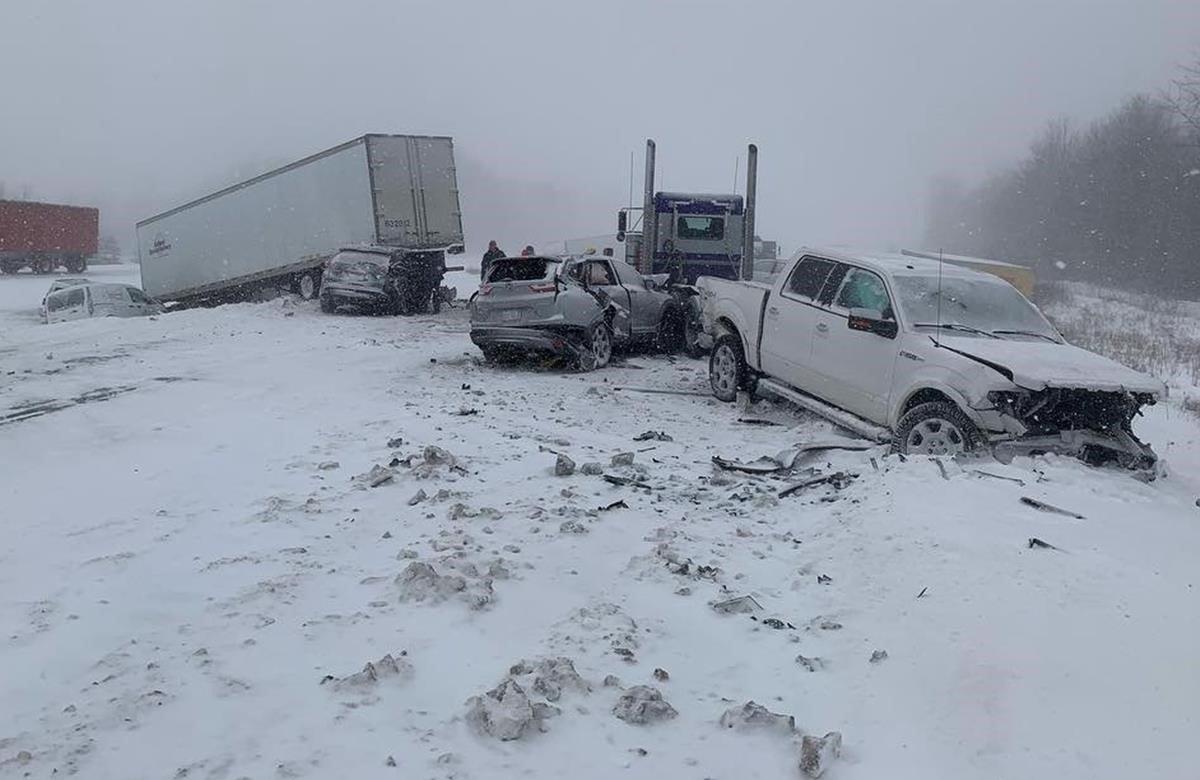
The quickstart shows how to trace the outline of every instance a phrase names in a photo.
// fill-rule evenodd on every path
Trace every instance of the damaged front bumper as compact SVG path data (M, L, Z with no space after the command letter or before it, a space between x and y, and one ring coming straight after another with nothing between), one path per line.
M1038 391L995 391L988 394L989 408L978 411L990 421L996 421L1000 430L989 437L997 459L1007 462L1017 455L1052 453L1077 457L1092 465L1114 464L1155 477L1162 471L1159 459L1150 446L1140 441L1132 432L1132 422L1144 406L1154 404L1157 399L1153 394L1066 388L1048 388Z

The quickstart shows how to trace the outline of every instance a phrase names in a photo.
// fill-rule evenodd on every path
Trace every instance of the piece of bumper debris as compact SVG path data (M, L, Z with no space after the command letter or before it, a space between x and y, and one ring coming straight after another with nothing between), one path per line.
M1027 546L1031 549L1041 549L1060 550L1062 549L1045 541L1035 537L1028 538Z
M751 614L761 611L762 607L753 596L746 595L712 604L712 608L716 611L725 614Z
M874 650L869 659L869 663L876 664L880 663L888 658L888 654L886 650Z
M794 494L805 489L821 485L828 484L838 490L842 490L857 478L857 474L843 471L839 471L824 475L807 479L789 486L779 491L778 497L783 498Z
M360 481L372 488L377 487L392 481L395 475L391 469L377 464L368 472L359 476Z
M479 409L475 408L461 408L452 414L455 416L471 416L479 414Z
M662 431L648 430L634 437L633 441L641 442L654 440L655 441L672 442L674 438Z
M617 500L605 506L599 507L598 506L597 511L610 511L616 509L627 509L628 506L624 500Z
M1021 503L1043 512L1065 516L1081 520L1086 519L1084 515L1068 510L1028 497L1023 496L1019 499Z
M786 470L788 469L773 458L763 457L749 463L727 459L714 455L712 459L713 464L723 470L754 474L769 474Z
M782 423L766 419L752 418L738 418L736 422L743 424L765 426L782 426Z

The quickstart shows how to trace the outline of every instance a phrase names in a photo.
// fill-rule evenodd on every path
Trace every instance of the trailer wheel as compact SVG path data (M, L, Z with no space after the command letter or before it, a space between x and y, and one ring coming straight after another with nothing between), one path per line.
M23 264L15 262L5 262L0 264L0 272L7 274L15 274L19 272Z
M87 268L85 259L81 257L76 257L67 259L65 263L68 273L77 274L82 273Z
M299 275L296 280L294 285L296 293L304 300L312 300L318 296L320 288L320 276L318 271L310 271Z

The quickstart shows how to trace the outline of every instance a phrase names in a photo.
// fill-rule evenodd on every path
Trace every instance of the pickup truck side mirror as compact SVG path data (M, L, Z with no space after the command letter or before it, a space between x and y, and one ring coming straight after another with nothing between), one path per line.
M893 319L884 319L883 314L876 310L860 308L854 308L849 310L848 323L849 329L854 330L870 332L883 337L892 339L898 335L898 323Z

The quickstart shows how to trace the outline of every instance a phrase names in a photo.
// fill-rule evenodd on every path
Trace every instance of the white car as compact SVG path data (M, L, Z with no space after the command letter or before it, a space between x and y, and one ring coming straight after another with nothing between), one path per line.
M90 279L82 277L63 277L54 280L46 294L44 295L40 305L40 314L43 322L48 322L47 318L46 299L52 294L60 290L77 285L90 283Z
M1163 382L1067 343L1037 308L1010 284L993 276L930 260L899 255L800 250L770 284L703 277L698 280L704 330L714 340L709 369L712 391L720 400L733 401L739 390L762 389L806 407L866 436L891 441L900 453L955 454L991 444L997 454L1058 452L1078 455L1093 463L1114 460L1130 468L1153 468L1157 457L1133 435L1132 421L1141 408L1167 396Z
M139 289L131 285L111 283L87 283L64 288L49 294L45 301L47 323L53 323L91 317L132 317L152 315L162 313L164 306L147 296Z

